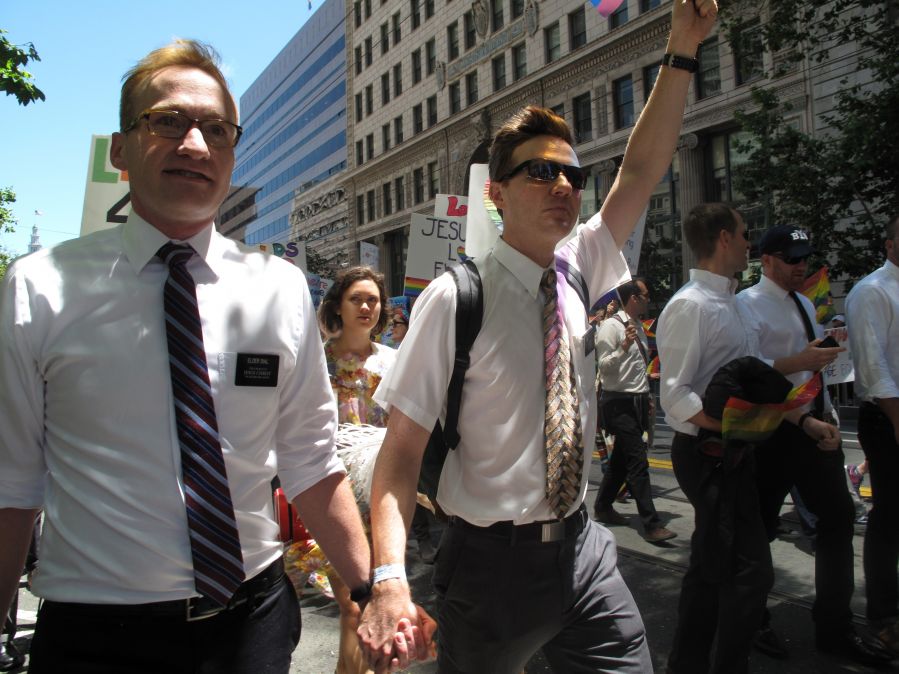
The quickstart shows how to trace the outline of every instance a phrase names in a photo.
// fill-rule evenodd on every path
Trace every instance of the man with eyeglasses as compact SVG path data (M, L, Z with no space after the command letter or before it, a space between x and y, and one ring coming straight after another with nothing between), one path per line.
M275 474L346 583L364 600L369 574L369 549L353 496L334 450L336 411L311 298L302 275L294 266L226 239L215 231L214 218L228 191L239 135L236 106L210 46L179 40L144 57L126 76L122 87L120 129L112 138L111 162L129 175L133 210L125 224L21 258L9 267L0 296L0 574L0 614L4 615L20 575L36 508L44 508L45 521L33 591L43 598L31 647L30 672L287 672L300 632L298 604L291 584L285 578L277 523L273 520L271 483Z
M845 656L867 666L889 662L890 656L854 630L850 602L854 586L853 524L855 511L845 478L842 447L824 451L797 425L784 421L770 438L756 447L755 454L760 510L769 540L775 539L780 510L786 496L794 485L806 507L817 517L815 543L815 564L816 596L812 612L815 624L816 644L819 651ZM819 346L824 336L822 327L816 322L814 304L800 292L807 275L809 257L813 251L808 232L793 225L775 225L764 232L759 244L762 272L759 282L737 294L737 304L752 315L751 328L758 343L758 355L790 379L794 386L803 383L832 363L845 348ZM765 622L754 643L759 650L777 658L789 658L789 653L770 625L770 616L766 613ZM836 426L834 410L825 386L819 395L801 411Z
M584 506L595 427L594 338L583 302L565 276L566 268L582 275L589 305L629 276L621 250L645 207L655 185L669 167L678 137L691 74L677 64L664 66L629 141L621 169L600 211L557 251L557 245L571 233L580 212L582 192L591 176L580 166L569 125L549 109L530 106L518 111L497 129L489 154L490 196L502 214L504 231L494 248L476 261L483 287L483 321L470 352L458 420L460 443L446 456L436 499L449 518L432 579L439 597L437 665L441 672L518 673L540 648L555 672L610 671L645 674L653 669L641 615L617 569L614 536L589 517ZM390 409L390 419L373 478L371 498L375 571L372 602L365 608L359 633L373 669L384 672L395 651L394 625L403 617L417 624L404 567L406 535L413 514L421 457L436 421L444 418L446 393L454 364L457 290L450 275L436 278L418 299L397 362L375 393L379 404ZM668 52L682 56L692 55L713 25L718 8L712 0L675 1Z
M622 485L626 484L634 498L643 526L645 539L652 543L660 543L675 537L675 533L663 526L652 499L646 443L642 436L655 421L650 416L651 407L650 400L648 341L640 321L645 316L650 298L645 281L641 278L635 278L617 287L617 292L623 306L622 310L606 317L598 330L596 344L599 377L602 384L601 404L601 419L606 432L615 437L614 448L594 503L594 513L597 520L606 525L627 525L627 519L614 510L613 503Z

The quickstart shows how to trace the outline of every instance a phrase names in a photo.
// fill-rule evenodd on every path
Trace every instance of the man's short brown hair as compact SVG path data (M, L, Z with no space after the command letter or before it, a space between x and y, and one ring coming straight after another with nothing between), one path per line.
M156 73L164 68L176 66L193 67L204 71L219 83L231 102L235 116L237 112L225 78L219 67L220 59L218 53L211 45L193 40L177 39L171 43L151 52L144 57L123 76L120 101L120 130L124 131L142 111L134 109L134 101L137 97L138 90Z
M716 244L720 231L725 230L731 233L735 232L737 225L737 218L734 209L727 204L719 202L712 202L698 205L691 210L684 222L683 229L687 242L697 259L702 260L710 258L714 255Z
M569 127L565 120L549 109L532 105L528 105L512 115L497 131L489 151L489 176L491 181L497 181L515 167L509 165L515 149L521 144L537 136L546 135L558 137L573 146L574 141Z

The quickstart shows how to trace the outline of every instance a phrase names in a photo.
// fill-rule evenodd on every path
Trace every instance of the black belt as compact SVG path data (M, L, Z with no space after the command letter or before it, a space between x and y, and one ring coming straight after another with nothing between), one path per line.
M76 615L145 617L154 616L178 616L188 622L206 619L231 610L247 603L257 597L265 595L280 581L284 574L283 558L279 558L256 576L240 585L227 605L221 606L203 596L184 599L141 604L96 604L65 602L44 602L54 607Z
M493 537L506 539L511 546L517 543L538 542L544 543L561 541L578 535L583 529L588 519L586 507L582 504L576 512L565 519L536 522L520 525L516 525L509 521L498 522L486 527L480 527L472 524L459 517L453 516L449 517L449 526L461 526L468 531Z

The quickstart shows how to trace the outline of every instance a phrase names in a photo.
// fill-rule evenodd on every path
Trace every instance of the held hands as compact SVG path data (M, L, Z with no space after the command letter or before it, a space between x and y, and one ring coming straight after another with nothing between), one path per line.
M372 668L378 674L408 667L413 660L428 660L431 647L431 641L437 625L426 612L411 601L408 585L399 579L391 579L375 584L372 598L364 608L357 633L362 651Z
M683 56L694 56L699 45L711 31L717 17L718 7L716 0L674 0L672 14L672 30L669 42L669 51Z
M808 436L817 441L818 448L824 451L834 451L839 448L840 440L840 435L837 427L809 416L804 421L802 425L802 429Z

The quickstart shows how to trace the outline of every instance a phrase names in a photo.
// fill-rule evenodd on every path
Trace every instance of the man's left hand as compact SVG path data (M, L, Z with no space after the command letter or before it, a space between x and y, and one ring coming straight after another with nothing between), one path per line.
M809 416L804 423L802 429L808 436L817 441L818 448L824 451L834 451L838 449L840 444L840 435L837 427Z
M715 22L718 10L718 6L716 0L674 0L672 14L672 26L671 37L669 41L669 51L684 56L694 56L699 44L707 37Z

